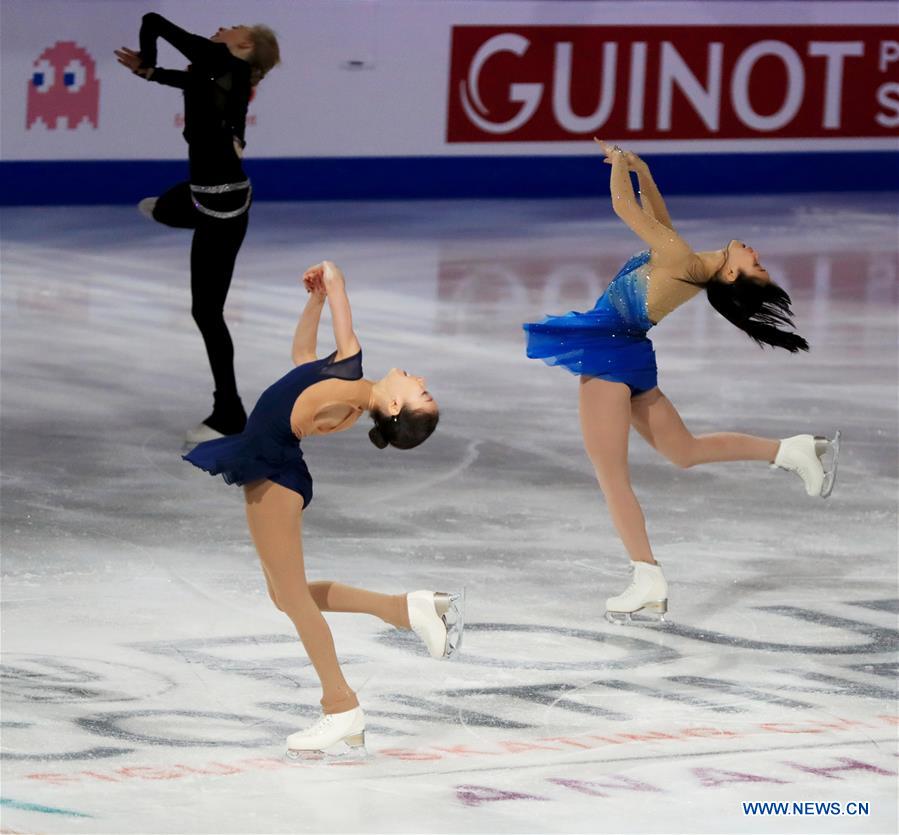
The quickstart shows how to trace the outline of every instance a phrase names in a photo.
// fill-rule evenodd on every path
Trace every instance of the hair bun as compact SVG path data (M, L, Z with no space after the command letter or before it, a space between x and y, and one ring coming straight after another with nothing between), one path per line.
M382 449L387 447L388 443L377 426L373 426L369 431L369 437L371 441L377 448Z

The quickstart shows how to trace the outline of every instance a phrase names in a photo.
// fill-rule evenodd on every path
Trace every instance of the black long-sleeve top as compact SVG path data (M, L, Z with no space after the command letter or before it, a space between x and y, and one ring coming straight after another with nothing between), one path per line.
M237 139L243 147L247 109L251 91L249 63L233 55L227 45L187 32L155 12L143 16L139 37L141 68L153 68L152 81L184 90L185 126L183 135L189 146L191 182L198 185L214 185L241 181L246 177L232 143ZM157 67L157 40L161 37L181 52L191 63L186 71L171 70Z

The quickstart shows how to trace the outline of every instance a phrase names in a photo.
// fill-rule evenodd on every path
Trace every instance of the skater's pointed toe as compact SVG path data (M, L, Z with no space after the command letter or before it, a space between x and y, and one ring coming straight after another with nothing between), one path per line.
M835 480L841 433L837 431L833 439L829 440L823 437L806 434L795 436L781 440L774 463L775 466L798 474L803 481L807 494L811 497L826 497L831 494Z
M142 215L150 220L155 220L154 214L153 214L159 197L147 197L140 200L137 206L138 210Z
M460 648L463 624L462 595L422 590L407 594L408 615L411 628L422 640L432 658L449 658Z
M816 496L820 494L824 479L824 471L815 449L815 438L811 435L805 434L795 436L781 440L774 462L776 466L798 474L803 481L808 496Z

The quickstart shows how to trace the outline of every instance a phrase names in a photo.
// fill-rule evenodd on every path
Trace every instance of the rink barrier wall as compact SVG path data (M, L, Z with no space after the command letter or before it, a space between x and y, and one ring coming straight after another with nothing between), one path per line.
M535 198L593 196L607 189L607 170L594 156L459 156L420 156L412 157L365 157L265 158L244 161L253 185L255 201L479 198ZM899 153L890 151L846 152L735 153L651 155L653 174L665 194L753 194L854 191L899 191ZM128 204L158 192L188 177L184 160L42 160L0 162L0 205Z

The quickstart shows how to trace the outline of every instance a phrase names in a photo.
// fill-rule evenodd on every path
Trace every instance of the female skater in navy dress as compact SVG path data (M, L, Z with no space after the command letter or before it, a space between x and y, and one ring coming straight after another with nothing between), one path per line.
M188 144L190 179L171 188L157 198L146 198L139 203L142 213L166 226L194 229L190 255L192 314L203 339L215 384L213 412L186 435L191 444L241 432L247 419L239 396L234 371L234 347L223 314L237 256L247 231L252 187L242 165L246 113L253 89L280 59L278 42L272 30L262 25L221 28L210 38L187 32L155 12L144 15L139 33L140 52L122 48L115 52L119 62L139 76L153 82L183 90L185 125L183 135ZM157 67L157 40L161 37L192 62L186 71Z
M664 202L644 162L634 154L600 143L611 168L610 186L613 210L650 248L629 259L591 310L548 317L541 322L526 324L527 355L564 368L580 377L580 420L585 445L617 531L629 555L634 575L626 592L605 601L609 619L629 620L631 614L642 609L663 615L667 611L668 585L651 549L642 511L631 487L628 464L628 434L632 425L654 448L678 466L689 467L711 462L754 460L770 462L800 475L810 496L828 496L832 490L839 447L839 433L831 440L806 434L778 440L728 432L694 436L687 430L673 405L658 388L655 353L646 333L669 313L704 289L712 306L759 344L780 347L793 352L809 349L804 339L784 328L793 326L789 295L771 281L754 249L735 239L719 250L697 252L675 231ZM638 174L640 202L634 194L630 172Z
M303 279L310 296L296 328L292 352L295 368L267 389L258 400L242 433L198 444L184 459L214 475L222 475L228 484L243 485L249 528L260 558L272 601L292 620L321 683L323 718L311 727L288 737L288 755L295 757L311 752L341 753L364 746L365 719L356 696L341 672L331 634L322 612L352 612L372 614L397 628L414 630L425 643L432 657L448 657L460 644L462 624L458 595L423 591L391 596L345 586L331 581L306 582L302 545L302 518L312 498L312 480L299 447L309 438L348 430L366 410L375 422L368 435L376 446L410 449L428 439L439 419L437 404L427 390L424 379L395 368L375 383L362 377L362 351L355 333L343 273L332 263L326 261L307 270ZM323 359L316 358L316 342L321 313L326 299L331 311L337 350Z

